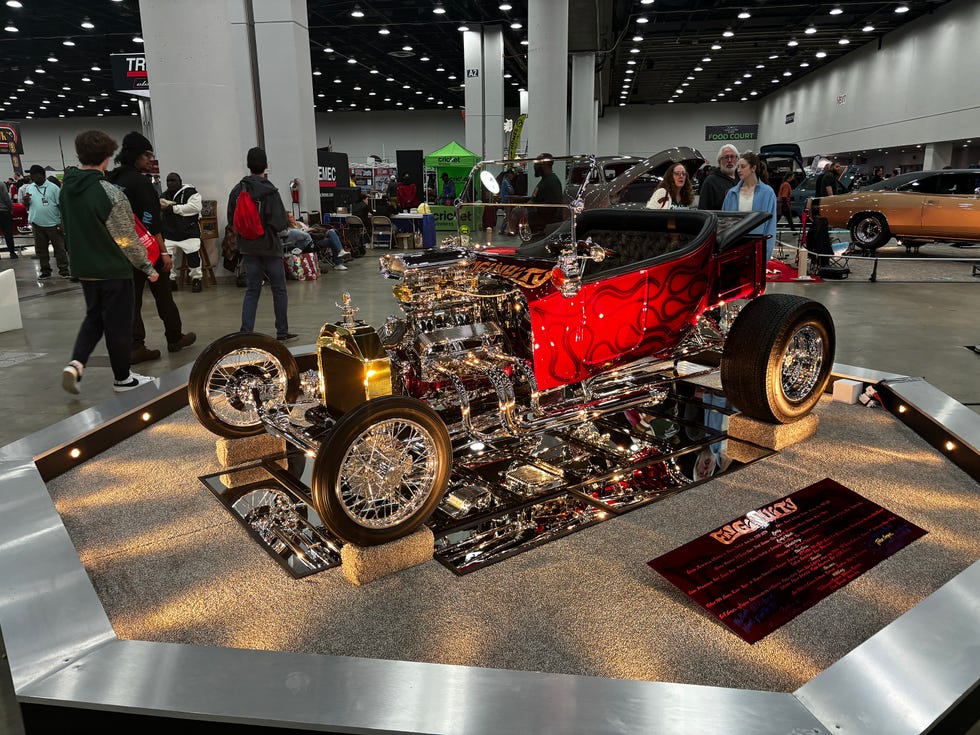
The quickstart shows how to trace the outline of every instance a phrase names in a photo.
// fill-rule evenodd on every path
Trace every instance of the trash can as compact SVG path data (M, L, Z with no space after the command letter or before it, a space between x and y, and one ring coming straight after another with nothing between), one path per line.
M436 233L436 223L434 214L423 214L422 219L422 240L423 248L431 248L436 247L437 242Z

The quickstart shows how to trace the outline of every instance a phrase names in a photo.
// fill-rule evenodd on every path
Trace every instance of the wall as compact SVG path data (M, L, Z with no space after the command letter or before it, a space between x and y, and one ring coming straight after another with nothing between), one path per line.
M141 131L140 117L134 115L129 117L54 118L33 120L21 120L21 127L24 140L25 152L21 159L25 172L33 165L50 166L60 171L63 167L62 160L62 153L59 147L59 135L64 158L64 165L78 165L74 147L74 139L76 135L87 130L96 129L104 130L120 144L124 135L134 130ZM13 175L10 156L5 154L0 156L0 179L5 180Z
M960 0L883 37L880 50L874 40L851 54L765 98L760 105L760 134L765 142L797 142L807 154L869 150L980 136L980 77L975 71L980 65L980 47L975 40L980 29L980 4L974 0ZM796 121L786 125L785 115L793 111ZM838 104L838 95L846 96L842 104Z
M351 163L362 163L367 161L368 155L375 154L394 164L396 150L422 150L426 153L436 150L454 139L463 146L465 138L464 122L459 109L448 110L418 111L361 111L318 113L316 117L316 132L317 148L331 144L335 152L347 153Z

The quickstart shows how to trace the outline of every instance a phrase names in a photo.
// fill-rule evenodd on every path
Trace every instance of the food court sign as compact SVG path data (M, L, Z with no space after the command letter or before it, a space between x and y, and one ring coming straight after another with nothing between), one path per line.
M705 140L710 141L724 141L747 140L757 140L758 124L730 124L732 125L710 126L706 126L705 131Z

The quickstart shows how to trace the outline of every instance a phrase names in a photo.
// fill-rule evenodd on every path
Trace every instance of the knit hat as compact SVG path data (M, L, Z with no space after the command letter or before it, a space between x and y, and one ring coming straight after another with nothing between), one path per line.
M126 150L135 151L140 153L153 150L153 145L147 138L138 132L129 132L123 139L122 144L122 150Z

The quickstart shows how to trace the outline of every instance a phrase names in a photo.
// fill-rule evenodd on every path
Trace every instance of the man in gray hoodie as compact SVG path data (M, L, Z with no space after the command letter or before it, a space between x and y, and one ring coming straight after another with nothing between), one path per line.
M256 203L264 231L259 239L250 240L238 233L238 249L242 256L246 277L246 289L243 301L241 332L254 332L257 307L264 279L268 276L272 293L275 317L276 338L282 341L292 341L298 336L288 331L286 279L283 261L284 250L280 235L288 226L287 216L278 189L264 176L268 166L266 152L261 148L255 147L248 150L246 163L251 173L230 191L227 209L228 222L233 224L238 197L244 188Z

